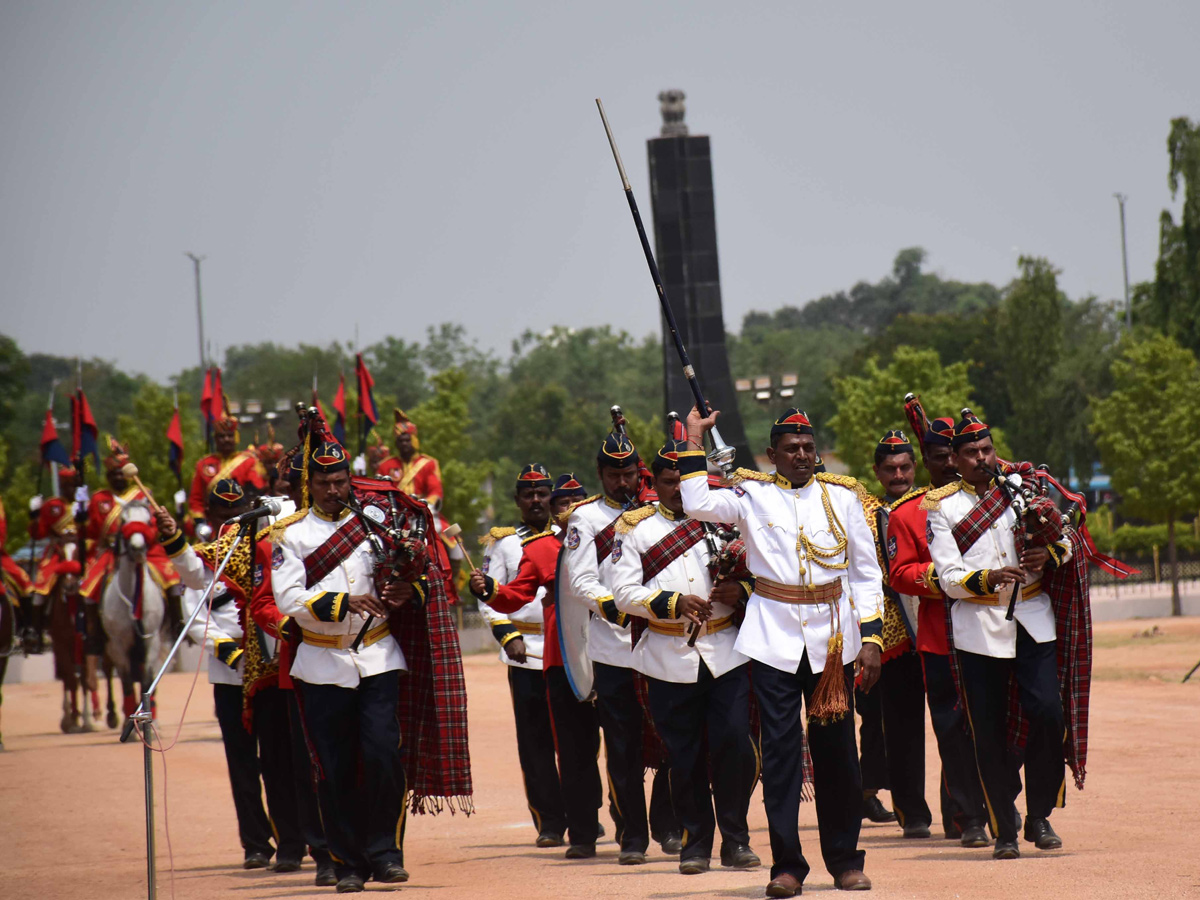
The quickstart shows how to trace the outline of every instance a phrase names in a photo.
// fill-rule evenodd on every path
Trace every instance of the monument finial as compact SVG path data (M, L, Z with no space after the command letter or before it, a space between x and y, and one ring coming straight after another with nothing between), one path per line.
M659 92L660 109L663 120L661 131L661 137L688 136L688 127L684 121L686 111L685 102L685 93L677 88Z

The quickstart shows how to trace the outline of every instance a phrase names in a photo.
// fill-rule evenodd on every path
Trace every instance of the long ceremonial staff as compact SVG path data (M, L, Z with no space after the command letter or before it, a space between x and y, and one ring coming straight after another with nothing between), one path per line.
M707 403L679 332L673 312L662 285L662 281L653 252L648 240L633 193L601 101L598 97L596 102L623 186L665 319L672 336L682 367L698 409L703 416L710 408ZM708 458L728 475L732 470L736 451L723 440L715 425L710 432L713 448Z

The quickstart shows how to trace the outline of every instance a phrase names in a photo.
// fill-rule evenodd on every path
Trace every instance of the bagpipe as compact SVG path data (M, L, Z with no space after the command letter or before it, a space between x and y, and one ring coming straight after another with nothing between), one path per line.
M735 525L719 525L703 521L704 536L709 552L709 570L712 577L712 588L745 570L745 545L741 540L739 531ZM693 622L688 633L687 647L694 647L701 627Z

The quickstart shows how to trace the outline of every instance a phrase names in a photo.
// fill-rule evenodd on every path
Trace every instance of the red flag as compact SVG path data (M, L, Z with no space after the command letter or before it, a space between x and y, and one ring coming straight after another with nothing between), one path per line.
M345 443L345 415L346 411L345 400L345 383L344 374L339 376L339 384L333 400L333 408L336 414L336 419L333 428L333 434L338 441L343 444Z
M359 412L365 417L372 427L377 423L378 417L377 408L373 394L374 381L367 368L361 354L356 355L356 370L358 385Z
M78 461L88 454L93 456L97 466L99 465L98 446L98 428L90 410L88 402L82 388L78 388L71 401L72 411L72 457Z
M213 396L212 381L212 371L210 367L205 373L202 391L200 401L200 408L203 416L206 422L212 422L213 418L212 403Z
M47 463L52 461L65 466L70 465L70 459L58 436L51 410L47 410L42 434L40 442L42 462Z
M182 480L182 462L184 454L184 446L179 411L177 405L171 420L166 431L166 436L169 443L169 466L176 475L177 480Z
M215 367L212 385L212 390L211 413L214 420L226 414L228 409L228 403L223 390L221 368Z

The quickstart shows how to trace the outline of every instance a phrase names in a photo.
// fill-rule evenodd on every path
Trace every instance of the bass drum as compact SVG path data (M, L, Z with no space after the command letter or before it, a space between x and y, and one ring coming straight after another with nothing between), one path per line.
M593 664L588 654L588 632L591 613L588 607L574 596L569 587L565 587L562 569L566 553L560 553L556 565L554 605L559 646L567 679L578 700L585 702L595 699Z

